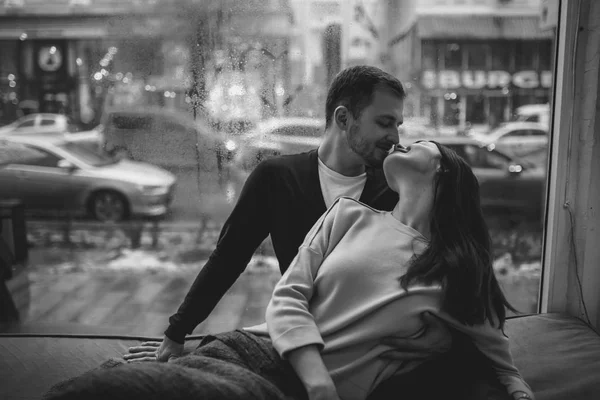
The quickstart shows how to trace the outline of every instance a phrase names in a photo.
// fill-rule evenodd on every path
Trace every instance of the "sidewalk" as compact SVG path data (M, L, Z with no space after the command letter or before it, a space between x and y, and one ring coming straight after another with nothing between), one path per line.
M221 225L210 218L186 224L159 224L159 230L154 230L151 224L108 225L83 223L75 223L68 232L64 230L64 224L29 223L30 258L26 268L8 283L23 321L38 323L74 323L95 326L108 326L122 333L161 336L170 315L174 313L216 245ZM527 225L503 228L493 225L491 229L494 251L494 269L509 301L522 313L536 312L541 268L541 230ZM247 269L228 292L208 319L196 329L194 333L216 332L238 328L263 322L265 309L274 286L281 274L268 239L253 258Z

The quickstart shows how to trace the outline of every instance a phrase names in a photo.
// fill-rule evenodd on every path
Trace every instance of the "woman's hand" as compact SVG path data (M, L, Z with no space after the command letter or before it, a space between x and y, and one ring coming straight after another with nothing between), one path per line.
M309 383L305 383L305 387L308 395L308 400L340 400L340 399L335 386L328 374L321 381Z
M380 356L384 358L403 361L431 359L450 350L451 340L448 339L452 334L450 329L444 321L431 313L425 312L421 317L425 326L425 330L422 336L428 337L426 341L417 340L412 338L407 338L391 337L383 339L382 343L393 347L395 349L385 352Z
M292 367L305 387L308 396L308 400L340 400L334 383L322 359L317 345L311 344L296 349L289 352L288 359Z
M164 336L162 342L144 342L139 346L131 347L128 354L124 355L124 359L129 362L141 362L154 361L167 362L179 357L183 354L184 345L173 341L166 336Z

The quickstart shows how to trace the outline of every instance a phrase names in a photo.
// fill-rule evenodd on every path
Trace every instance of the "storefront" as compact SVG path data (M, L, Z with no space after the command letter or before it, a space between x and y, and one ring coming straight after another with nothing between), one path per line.
M475 125L495 126L511 118L515 109L521 105L548 103L552 84L552 43L551 34L540 30L534 17L505 17L501 18L483 17L460 18L427 16L419 20L420 51L421 57L416 77L418 90L420 116L429 118L432 124L439 127L450 127L456 130ZM446 29L445 34L440 31Z

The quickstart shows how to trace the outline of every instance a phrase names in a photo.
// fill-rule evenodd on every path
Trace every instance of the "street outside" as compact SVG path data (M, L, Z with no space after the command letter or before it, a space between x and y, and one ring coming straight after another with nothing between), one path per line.
M178 172L178 185L172 211L165 220L104 224L89 220L74 221L41 219L28 221L29 260L24 269L8 284L25 323L73 323L84 325L111 327L115 332L160 336L170 315L177 309L195 277L215 247L222 224L233 207L243 181L237 174L221 181L214 175L182 170ZM495 271L509 299L518 310L525 313L536 312L540 272L541 230L537 222L524 220L507 223L504 216L490 216L488 220L493 240ZM268 238L256 253L246 271L229 291L209 319L197 327L194 333L205 333L237 328L261 322L270 292L280 275Z

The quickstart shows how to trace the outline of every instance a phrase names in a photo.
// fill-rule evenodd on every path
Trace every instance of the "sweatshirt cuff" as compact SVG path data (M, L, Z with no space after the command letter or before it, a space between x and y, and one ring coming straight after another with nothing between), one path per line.
M508 391L508 392L511 396L512 397L515 392L524 392L528 394L531 398L531 399L535 399L534 393L528 385L528 384L523 381L523 380L516 378L511 378L509 382L505 383L507 387Z
M176 329L171 325L165 330L164 334L171 340L175 342L180 344L184 344L186 333Z
M272 342L275 349L280 355L285 360L290 351L309 345L317 345L320 352L324 346L324 342L318 330L315 326L310 325L308 326L301 326L292 328L282 334L276 338L272 338Z

